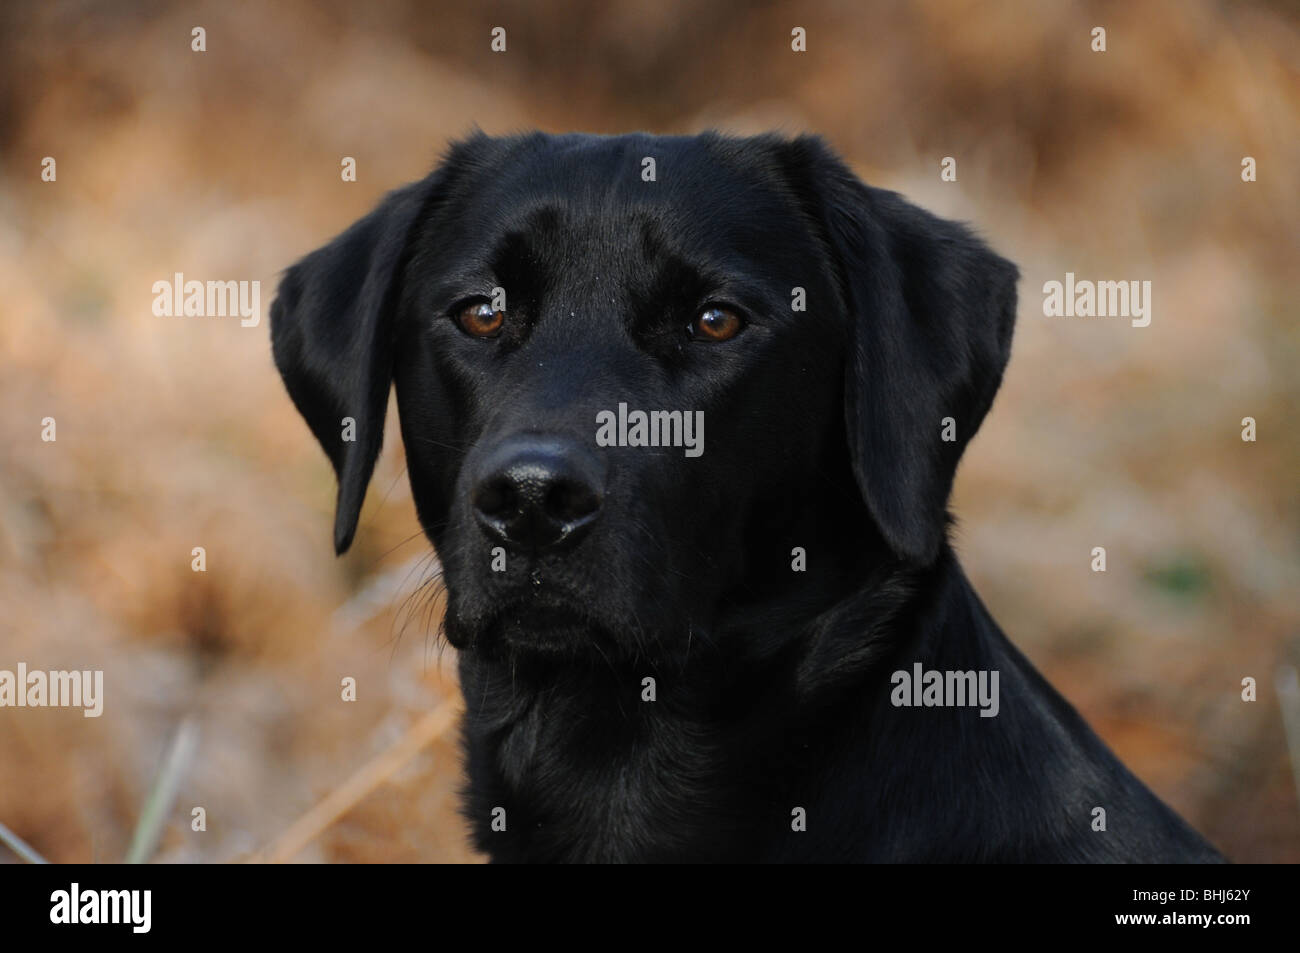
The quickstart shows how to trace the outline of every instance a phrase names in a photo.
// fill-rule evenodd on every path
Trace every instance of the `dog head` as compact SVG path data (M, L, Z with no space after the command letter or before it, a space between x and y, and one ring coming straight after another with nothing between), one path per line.
M958 460L991 404L1009 355L1018 272L964 229L860 182L818 139L552 135L499 138L477 135L456 145L428 178L390 194L371 214L288 270L271 310L274 357L291 395L339 476L335 549L348 549L379 449L389 388L395 385L412 489L422 524L443 562L449 596L446 627L451 643L472 651L559 654L597 650L652 657L686 652L695 636L717 641L742 617L775 598L810 615L841 590L865 558L921 567L934 563L945 544L946 504Z

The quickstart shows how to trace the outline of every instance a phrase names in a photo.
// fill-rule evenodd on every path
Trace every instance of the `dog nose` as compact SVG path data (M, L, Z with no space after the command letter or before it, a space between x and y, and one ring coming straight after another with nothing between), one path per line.
M598 518L603 501L603 469L593 454L579 444L561 438L530 436L510 437L489 453L480 466L478 475L470 500L478 523L492 540L541 551L578 541Z

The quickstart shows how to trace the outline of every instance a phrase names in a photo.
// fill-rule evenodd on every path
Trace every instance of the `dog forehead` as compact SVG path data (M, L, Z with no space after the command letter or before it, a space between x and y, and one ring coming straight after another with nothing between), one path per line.
M639 285L647 267L689 264L718 275L810 275L820 247L774 152L781 145L776 140L729 138L711 134L688 136L539 134L515 139L481 138L454 151L449 160L454 184L422 231L434 252L429 256L456 271L484 268L502 278L539 273L576 279L585 273L626 274L629 287Z
M655 136L640 134L612 136L538 134L518 141L511 147L484 148L484 156L473 163L472 183L466 190L471 218L518 231L602 232L610 245L641 238L629 225L650 222L668 232L691 233L704 224L712 234L732 232L742 237L757 228L779 227L798 214L798 205L772 157L773 144L760 139L735 139L716 136ZM497 145L507 140L488 140Z

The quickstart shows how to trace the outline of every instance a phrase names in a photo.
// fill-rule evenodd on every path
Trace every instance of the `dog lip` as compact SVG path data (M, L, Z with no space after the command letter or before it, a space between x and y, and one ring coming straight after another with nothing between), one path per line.
M573 657L582 655L594 645L604 641L612 645L610 630L596 618L572 602L555 599L526 598L508 604L486 619L473 643L478 649L491 653L497 648L528 655Z
M559 594L539 596L534 592L522 592L503 593L499 602L485 611L466 614L457 611L454 605L449 608L449 614L457 617L462 624L482 634L497 632L506 627L514 627L521 630L546 629L578 626L593 627L598 624L590 612L583 609L576 599L568 598Z
M494 628L537 634L543 637L546 633L577 629L598 628L589 615L569 603L550 598L543 601L525 600L514 603L498 613L493 622Z
M587 615L567 603L555 600L523 600L509 605L498 613L494 623L498 625L514 625L530 630L541 630L591 626L591 620Z

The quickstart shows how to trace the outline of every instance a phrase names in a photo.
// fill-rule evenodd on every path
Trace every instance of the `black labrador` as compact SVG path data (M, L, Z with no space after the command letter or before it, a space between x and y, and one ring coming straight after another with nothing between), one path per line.
M335 550L348 549L380 446L388 393L394 383L417 513L445 568L447 638L459 651L468 775L464 809L478 847L499 861L1220 861L1215 850L1136 779L1003 635L964 577L947 540L947 500L959 458L995 398L1012 341L1018 271L964 228L863 183L817 138L544 135L474 136L456 144L428 178L389 194L372 213L286 271L271 311L274 358L291 396L338 472Z

